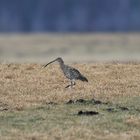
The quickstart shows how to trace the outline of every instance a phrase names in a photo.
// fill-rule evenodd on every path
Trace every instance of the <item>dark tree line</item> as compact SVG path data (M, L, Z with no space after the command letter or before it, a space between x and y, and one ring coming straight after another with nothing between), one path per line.
M63 31L61 32L70 31L86 32L89 31L140 31L140 0L0 0L0 32L17 32L21 31L24 32L28 32L32 31L34 32L39 31L37 32L46 31Z

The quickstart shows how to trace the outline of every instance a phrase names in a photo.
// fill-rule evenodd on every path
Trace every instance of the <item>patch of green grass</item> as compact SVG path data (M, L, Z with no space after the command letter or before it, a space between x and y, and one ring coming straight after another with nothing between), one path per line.
M140 117L140 113L138 109L139 106L140 108L140 104L138 101L140 97L135 97L137 98L131 98L126 100L126 98L121 100L121 105L120 103L98 104L94 104L91 102L87 100L87 102L80 103L64 104L65 103L61 104L54 105L48 104L37 107L24 109L23 111L6 111L0 112L0 133L1 137L8 136L13 136L13 130L15 130L14 133L26 134L26 136L31 135L29 134L35 133L44 134L51 137L52 133L50 133L56 129L56 128L62 133L61 136L65 137L65 132L70 131L70 129L73 129L74 140L75 139L82 135L82 136L85 134L81 134L82 130L90 131L94 132L99 131L97 132L103 133L106 131L109 133L115 133L113 134L120 133L135 130L140 132L140 125L134 125L130 123L128 124L126 123L128 118L133 115L133 117L138 118ZM77 115L80 110L85 111L95 111L99 112L99 115L88 116L84 115ZM127 110L120 110L119 106L123 107L124 105L129 109ZM77 133L79 134L75 133L77 129L82 129ZM113 108L115 110L108 111L109 108ZM91 138L93 138L92 135L91 133ZM56 134L57 136L57 131ZM86 134L85 137L86 139Z

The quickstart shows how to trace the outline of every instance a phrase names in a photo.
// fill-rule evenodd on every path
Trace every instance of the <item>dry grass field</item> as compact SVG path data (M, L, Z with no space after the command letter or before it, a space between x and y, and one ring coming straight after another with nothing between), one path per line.
M69 64L78 69L88 78L89 82L85 83L80 81L76 81L76 86L72 89L66 89L64 88L69 82L62 73L57 64L50 65L46 68L42 68L41 64L32 63L18 64L13 63L5 64L0 63L0 139L5 140L14 140L18 139L25 140L59 140L63 139L74 140L80 140L84 139L89 140L116 140L120 139L127 140L140 140L140 64L132 62L128 63L123 63L113 62L109 63ZM93 113L86 114L88 111Z

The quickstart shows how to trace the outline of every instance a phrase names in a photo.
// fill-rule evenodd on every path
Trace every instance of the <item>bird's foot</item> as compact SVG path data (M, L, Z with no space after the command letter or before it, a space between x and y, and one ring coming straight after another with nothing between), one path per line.
M71 88L73 86L70 85L68 85L64 88Z
M71 84L66 86L65 88L73 88L76 84L76 83L71 81Z
M64 88L74 88L76 86L73 85L69 85Z

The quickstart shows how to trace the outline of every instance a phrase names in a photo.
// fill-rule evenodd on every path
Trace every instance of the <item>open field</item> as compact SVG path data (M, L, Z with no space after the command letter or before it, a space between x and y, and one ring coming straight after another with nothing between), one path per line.
M140 34L121 34L116 34L31 34L14 35L10 34L0 35L0 117L0 139L5 140L17 139L34 140L43 140L47 139L54 140L66 139L71 140L77 140L84 139L91 140L95 139L100 140L116 140L120 139L127 140L140 140L140 62ZM47 63L58 56L61 56L65 61L67 63L78 69L88 78L89 82L87 84L78 80L73 90L64 88L69 82L63 75L58 65L53 64L44 69L41 64ZM123 63L127 61L129 63Z
M16 64L12 63L6 64L0 64L0 135L0 139L5 140L17 139L36 140L43 140L47 139L54 140L66 139L71 140L80 140L82 139L91 140L95 139L100 140L116 140L120 139L127 140L140 140L140 63L121 63L113 62L111 63L100 63L78 64L70 64L74 67L78 69L88 78L89 82L87 83L77 81L76 86L72 89L65 89L64 87L68 84L68 80L63 75L60 70L58 65L53 64L44 69L41 64Z

